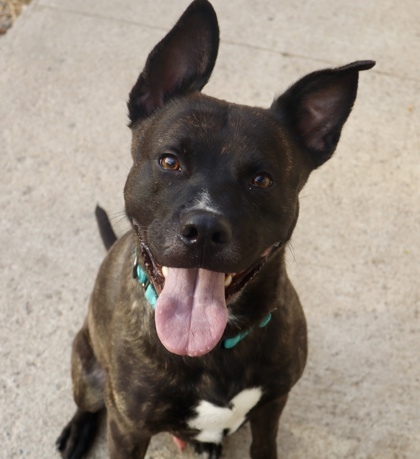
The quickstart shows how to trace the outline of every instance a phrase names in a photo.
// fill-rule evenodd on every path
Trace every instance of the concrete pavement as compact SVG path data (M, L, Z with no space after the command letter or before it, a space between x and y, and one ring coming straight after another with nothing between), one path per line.
M286 459L417 459L420 455L420 318L419 260L420 256L420 76L420 9L414 0L355 1L311 0L285 1L213 0L220 22L222 40L218 62L206 93L236 102L267 106L277 94L309 71L362 59L375 59L378 66L361 75L358 99L334 158L313 175L302 193L300 218L288 256L289 271L303 302L309 325L310 355L305 375L295 388L283 416L278 438L279 457ZM55 458L54 440L73 412L69 363L71 341L82 322L97 269L104 253L92 213L97 201L109 211L119 235L129 226L124 219L122 189L130 165L129 144L125 102L149 51L171 27L189 0L125 0L33 0L7 35L0 37L0 430L1 458ZM178 453L168 434L154 437L147 459L193 458L192 451ZM226 441L224 458L247 458L250 436L247 425ZM95 459L107 458L104 431L90 456Z

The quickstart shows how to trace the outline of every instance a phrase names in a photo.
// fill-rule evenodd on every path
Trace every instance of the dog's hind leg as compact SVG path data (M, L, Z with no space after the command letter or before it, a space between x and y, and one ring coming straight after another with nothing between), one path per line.
M62 458L67 459L80 459L90 447L96 434L99 422L99 416L100 412L90 413L78 409L71 420L63 430L56 442L57 449L61 454Z
M57 448L64 459L79 459L90 447L94 440L98 425L100 412L104 408L103 394L103 390L105 378L105 372L97 361L93 353L87 328L83 327L76 336L73 343L72 356L72 368L73 390L74 398L78 408L75 414L71 420L63 430L56 443Z

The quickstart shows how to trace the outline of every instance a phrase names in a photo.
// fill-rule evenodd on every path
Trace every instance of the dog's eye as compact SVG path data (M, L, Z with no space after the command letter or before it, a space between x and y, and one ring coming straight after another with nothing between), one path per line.
M169 154L167 154L160 157L159 162L160 165L163 169L171 171L179 171L180 169L180 165L179 161L175 155Z
M254 187L265 189L269 188L272 185L273 181L269 174L265 173L260 173L254 177L251 182L251 185Z

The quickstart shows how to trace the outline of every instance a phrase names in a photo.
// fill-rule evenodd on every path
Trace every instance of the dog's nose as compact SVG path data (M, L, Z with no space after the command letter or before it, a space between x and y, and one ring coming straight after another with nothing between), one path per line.
M207 212L196 211L185 214L181 220L180 234L182 241L188 245L210 245L214 247L220 247L230 242L232 238L232 231L229 222L223 217L219 215Z

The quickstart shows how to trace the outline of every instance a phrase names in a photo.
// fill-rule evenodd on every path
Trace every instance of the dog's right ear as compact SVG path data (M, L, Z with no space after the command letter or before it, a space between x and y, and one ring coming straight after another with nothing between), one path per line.
M144 68L130 94L128 103L130 126L137 121L148 116L161 107L171 98L193 91L200 91L208 81L212 72L217 57L219 42L219 30L216 14L210 3L206 0L195 0L189 6L172 29L155 47L149 55Z
M334 152L340 137L342 128L350 113L356 98L359 72L370 69L375 65L374 61L367 60L365 61L357 61L342 67L318 71L307 75L292 86L272 104L271 109L284 123L288 123L289 127L298 141L311 157L314 168L318 167L330 158Z

